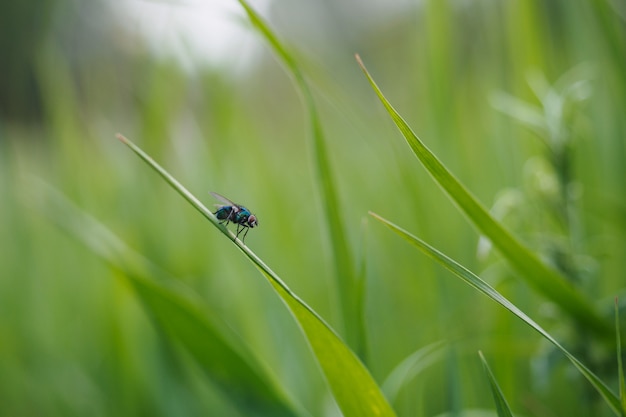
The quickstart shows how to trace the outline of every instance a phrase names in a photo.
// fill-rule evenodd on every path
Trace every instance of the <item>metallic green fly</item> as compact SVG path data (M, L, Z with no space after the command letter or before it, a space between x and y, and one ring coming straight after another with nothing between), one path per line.
M219 209L214 213L220 222L220 223L228 225L230 221L237 225L237 231L236 236L238 237L241 232L245 229L245 232L242 239L244 242L249 229L258 226L258 221L255 215L254 215L245 207L235 203L221 195L214 192L209 192L212 196L223 203L223 205L216 205Z

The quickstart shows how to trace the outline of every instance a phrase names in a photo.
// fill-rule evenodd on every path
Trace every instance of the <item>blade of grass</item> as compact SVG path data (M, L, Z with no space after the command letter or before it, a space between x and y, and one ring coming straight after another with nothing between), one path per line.
M333 252L338 287L346 338L349 345L358 352L362 350L361 346L364 342L364 336L361 331L363 326L359 324L361 317L358 310L359 300L359 292L354 290L356 277L351 253L349 249L345 225L340 215L342 211L335 187L335 181L330 165L324 136L319 116L313 95L303 74L292 55L255 10L244 0L239 0L253 25L262 35L276 54L282 61L293 78L303 99L309 117L311 129L312 146L314 153L314 165L317 176L317 183L321 192L328 231Z
M133 251L107 228L75 206L57 191L47 186L40 186L38 194L42 197L39 206L40 211L74 238L81 242L118 272L117 276L132 288L148 314L167 336L169 341L174 341L185 348L201 368L237 409L246 415L252 414L267 416L300 416L308 414L290 401L280 387L241 339L190 289L170 277L146 259Z
M489 213L482 205L454 176L423 143L385 97L365 67L359 56L356 56L357 61L373 89L416 156L433 178L462 211L484 235L488 237L510 263L519 271L522 278L530 285L559 306L577 321L596 333L608 337L611 331L610 326L598 313L585 297L572 286L559 272L540 261L538 257L523 245L498 222Z
M394 402L401 389L410 382L422 371L440 359L445 348L445 344L442 340L426 346L412 353L396 366L390 373L383 383L382 388L390 402Z
M481 351L478 351L481 360L486 374L487 374L492 392L496 406L496 409L499 417L514 417L507 402L493 374L490 369L484 356Z
M369 354L367 345L365 341L367 337L367 332L365 304L367 285L367 266L368 257L363 244L357 258L358 269L355 275L354 291L355 293L354 299L356 300L355 310L358 320L354 325L360 328L356 330L358 337L358 341L353 348L358 357L366 364L368 363ZM361 229L360 242L368 242L368 232L369 228L367 220L367 217L363 217L361 224Z
M475 289L484 294L508 310L528 325L545 338L563 353L593 386L616 414L623 417L620 401L616 395L593 373L574 356L562 346L545 330L487 283L467 269L428 244L403 229L380 216L370 211L370 215L384 224L411 244L415 246L426 255L437 262L456 276Z
M622 413L626 416L626 384L622 360L621 343L621 331L619 321L619 311L618 300L616 297L615 302L615 314L616 336L616 341L617 359L618 369L619 389L622 409Z
M285 283L260 258L224 227L206 207L164 169L132 142L121 135L116 136L153 169L185 199L234 243L262 273L276 291L302 330L318 362L334 396L344 416L395 416L394 412L369 372L352 351L324 321L319 315L287 287Z

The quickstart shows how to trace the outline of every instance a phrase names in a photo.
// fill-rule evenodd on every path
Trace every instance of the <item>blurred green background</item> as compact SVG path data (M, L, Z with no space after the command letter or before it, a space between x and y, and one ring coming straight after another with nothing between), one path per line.
M229 13L218 16L199 3L21 0L0 3L0 416L199 415L242 416L241 410L154 326L129 288L100 259L46 218L47 203L40 194L42 180L104 224L130 246L192 288L229 324L276 375L284 389L313 416L339 415L299 329L261 275L228 242L113 136L120 131L141 146L209 207L215 202L206 191L216 191L252 209L261 225L249 233L245 242L303 299L341 333L342 327L330 238L324 219L306 113L290 78L233 2ZM531 330L454 278L367 216L369 209L413 232L481 276L551 332L615 390L615 354L611 347L578 328L569 318L519 280L447 198L418 163L371 90L353 58L358 52L391 102L445 165L528 246L562 271L612 321L614 296L625 298L626 236L626 5L618 0L554 0L290 1L252 2L295 55L312 85L320 113L354 265L366 277L364 304L366 335L363 360L380 384L401 360L423 346L445 339L447 353L406 385L393 405L400 416L431 416L494 408L476 351L483 350L514 411L526 416L609 416L608 409L578 373ZM238 36L215 31L176 37L173 45L158 40L161 31L181 32L178 12L230 23ZM171 18L150 20L148 8L163 7ZM204 55L203 38L222 48L216 56Z

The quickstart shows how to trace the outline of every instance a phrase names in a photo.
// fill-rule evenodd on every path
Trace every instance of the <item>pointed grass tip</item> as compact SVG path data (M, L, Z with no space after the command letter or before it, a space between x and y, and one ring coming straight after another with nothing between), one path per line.
M126 137L119 133L118 133L115 135L117 139L126 144L128 144L129 140Z
M360 67L364 68L364 64L359 54L357 53L355 53L355 58Z

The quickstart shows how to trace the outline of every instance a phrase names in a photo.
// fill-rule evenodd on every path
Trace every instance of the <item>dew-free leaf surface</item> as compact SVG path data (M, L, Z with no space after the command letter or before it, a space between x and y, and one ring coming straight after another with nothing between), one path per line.
M248 347L216 313L189 288L170 277L163 271L130 248L112 232L99 222L76 207L59 193L47 186L41 186L41 211L55 223L105 261L116 271L116 275L132 288L148 314L163 331L169 340L185 348L199 366L229 400L233 406L245 415L274 416L307 416L308 414L290 401L272 376Z
M490 298L505 308L524 322L545 338L563 353L593 386L616 414L622 416L620 400L600 379L538 324L492 287L472 272L444 254L393 223L370 211L370 215L388 227L422 252L469 285Z
M523 280L559 306L577 321L596 333L606 336L610 333L610 327L585 297L570 284L560 273L545 264L501 225L424 144L385 97L357 54L356 59L378 97L407 142L413 152L432 177L476 227L483 233L515 268Z
M345 416L396 416L380 389L367 369L350 349L317 313L288 288L286 284L251 250L246 246L214 216L215 215L163 168L133 143L121 135L117 137L124 143L153 169L171 186L197 210L234 243L242 253L262 272L286 306L302 330L318 362L339 407Z
M494 376L482 352L479 350L479 355L485 371L489 380L490 386L494 399L496 405L496 409L499 417L513 417L513 415L501 389Z

